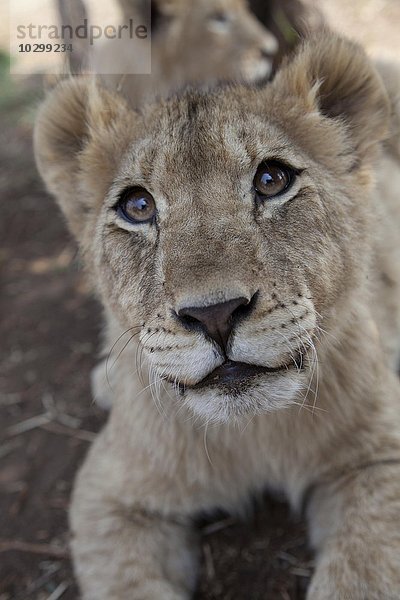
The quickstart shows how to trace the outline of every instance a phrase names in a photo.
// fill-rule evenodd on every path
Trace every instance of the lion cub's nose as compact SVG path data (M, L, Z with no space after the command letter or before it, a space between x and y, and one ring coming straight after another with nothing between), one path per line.
M200 324L205 333L216 342L225 351L227 343L236 319L241 313L240 308L249 305L249 300L243 297L239 297L222 303L214 304L202 307L185 307L179 310L177 314L183 324L191 329L197 329Z

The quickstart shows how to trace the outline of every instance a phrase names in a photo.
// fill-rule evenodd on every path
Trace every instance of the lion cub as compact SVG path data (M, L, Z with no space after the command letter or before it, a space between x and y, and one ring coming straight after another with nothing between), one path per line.
M255 82L270 77L273 61L278 49L278 43L276 37L260 23L249 9L245 0L157 0L152 3L153 14L152 37L147 41L151 46L152 68L151 75L126 75L122 77L107 78L107 82L110 87L117 87L127 97L132 105L136 108L155 96L167 96L173 91L189 84L198 86L211 84L219 80L239 80L249 82ZM120 0L126 19L135 15L143 22L148 11L142 9L146 3L141 0ZM141 58L132 55L128 45L118 58L121 73L133 73L132 64ZM101 72L102 62L108 60L108 55L114 49L111 44L110 49L96 59L97 70Z
M396 118L379 75L359 46L327 32L303 43L292 62L284 64L271 83L258 87L226 86L209 92L189 91L136 112L128 108L124 100L83 79L61 83L44 104L37 120L35 143L38 165L50 191L55 194L81 247L86 265L106 309L108 341L125 334L130 341L116 364L115 399L108 423L96 440L76 480L71 509L72 545L75 568L84 600L189 600L195 588L198 553L193 517L216 507L236 511L250 495L269 486L284 491L293 507L304 505L310 522L310 539L318 554L307 600L396 600L400 595L400 386L385 352L387 335L399 334L395 308L384 279L390 269L390 292L399 295L399 208L400 170L389 133ZM206 453L202 423L208 426Z

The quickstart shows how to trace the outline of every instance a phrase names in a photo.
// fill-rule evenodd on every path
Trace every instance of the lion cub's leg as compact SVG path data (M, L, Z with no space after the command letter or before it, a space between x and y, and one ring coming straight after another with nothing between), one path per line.
M76 571L84 600L181 600L190 598L196 579L196 546L189 519L176 516L160 488L149 494L151 472L135 492L130 470L134 468L131 460L127 457L126 464L113 450L106 428L95 442L76 480L70 516L73 535L72 550ZM149 496L147 504L140 500L145 495Z
M341 478L337 482L317 488L314 493L309 506L312 540L320 551L316 571L308 592L307 600L398 600L400 596L400 464L379 463L367 465Z

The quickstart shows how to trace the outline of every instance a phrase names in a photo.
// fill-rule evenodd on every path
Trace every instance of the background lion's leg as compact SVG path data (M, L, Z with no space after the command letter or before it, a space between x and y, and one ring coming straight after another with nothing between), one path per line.
M130 494L126 480L115 487L115 460L106 444L106 431L104 431L94 445L80 472L76 481L70 516L73 534L72 549L76 573L80 582L84 600L156 600L183 600L190 597L196 581L197 560L195 538L189 519L170 514L162 507L163 497L154 496L148 506L138 505ZM125 475L129 480L129 471L132 467L127 459Z
M311 534L314 542L320 551L316 571L308 592L307 600L384 600L395 600L400 598L400 530L398 525L400 521L400 460L397 464L383 461L370 465L366 465L357 472L350 473L334 484L317 488L310 503L309 510L311 525Z

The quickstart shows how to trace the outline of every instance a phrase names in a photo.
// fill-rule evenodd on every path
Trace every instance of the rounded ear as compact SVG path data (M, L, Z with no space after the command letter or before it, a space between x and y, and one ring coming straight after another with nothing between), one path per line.
M54 194L66 217L71 230L77 238L81 237L90 213L101 204L111 183L122 153L132 138L134 122L133 112L128 109L123 99L99 87L92 77L78 77L63 81L49 94L39 110L34 131L34 150L38 169L50 192Z
M146 25L148 18L151 14L151 29L153 33L156 30L158 25L158 20L163 17L172 17L181 13L187 0L118 0L125 18L140 17Z
M386 136L389 117L389 105L387 95L381 79L362 47L325 29L310 36L299 48L293 58L284 63L271 84L275 94L285 102L294 101L298 103L300 108L307 113L318 111L322 116L344 123L359 162L364 160L372 147Z
M167 17L171 17L176 16L183 12L187 3L187 0L153 0L155 7L159 15Z

